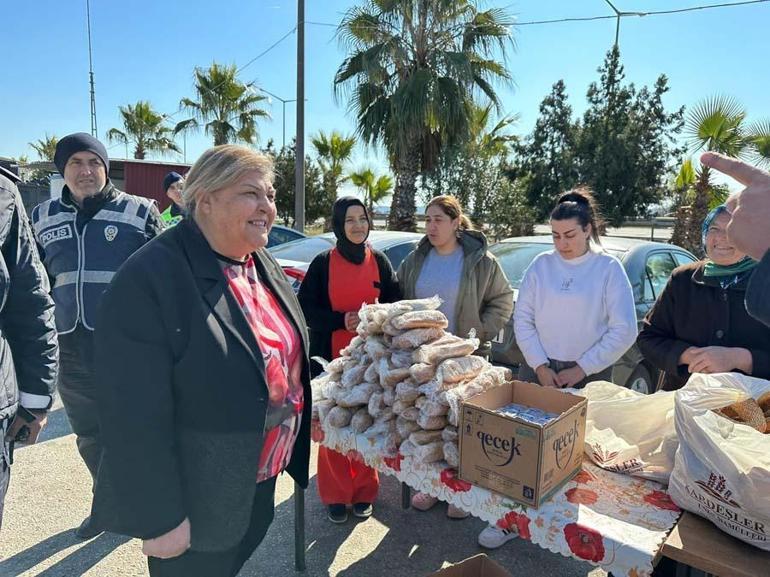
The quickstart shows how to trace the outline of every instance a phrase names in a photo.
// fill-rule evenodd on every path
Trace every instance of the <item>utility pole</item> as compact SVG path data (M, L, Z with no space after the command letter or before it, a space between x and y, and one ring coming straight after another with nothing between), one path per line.
M616 16L616 25L615 42L614 44L617 49L619 46L619 34L620 24L621 18L631 16L646 16L648 13L636 12L631 12L619 11L615 6L610 0L604 0L607 5L613 10Z
M87 14L88 49L89 57L90 94L91 135L98 139L98 137L95 96L94 78L92 56L91 30L90 11L90 0L86 0Z
M304 233L305 223L305 188L304 167L305 160L304 141L305 137L304 118L305 86L304 82L305 46L305 7L304 0L298 0L297 25L297 113L295 177L295 222L294 229Z

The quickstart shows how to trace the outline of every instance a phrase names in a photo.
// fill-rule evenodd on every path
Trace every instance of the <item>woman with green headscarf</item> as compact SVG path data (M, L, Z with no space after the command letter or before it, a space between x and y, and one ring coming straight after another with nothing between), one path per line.
M676 268L666 287L647 316L637 342L645 358L654 366L665 372L663 390L674 390L682 387L692 373L740 372L761 378L770 378L770 329L750 316L745 307L745 291L757 263L734 247L728 239L726 229L731 216L723 204L711 211L704 221L702 229L703 245L707 256L706 260Z

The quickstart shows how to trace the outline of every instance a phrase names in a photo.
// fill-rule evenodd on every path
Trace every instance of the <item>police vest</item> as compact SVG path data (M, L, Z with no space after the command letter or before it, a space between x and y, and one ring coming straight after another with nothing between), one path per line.
M43 247L45 255L44 263L52 282L52 296L55 303L55 320L58 333L65 334L74 331L79 321L88 330L94 330L97 309L103 293L120 266L148 240L145 231L148 218L154 201L117 191L116 196L105 203L99 211L78 231L76 226L77 208L58 199L48 200L33 209L32 220L36 241Z
M167 227L171 227L177 225L184 218L184 214L178 214L174 215L172 212L173 202L161 215L162 220Z

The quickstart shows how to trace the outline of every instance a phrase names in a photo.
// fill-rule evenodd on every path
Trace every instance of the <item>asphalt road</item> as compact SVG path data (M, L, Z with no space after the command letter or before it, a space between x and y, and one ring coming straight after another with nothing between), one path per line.
M139 541L112 534L104 534L88 542L81 542L74 537L73 530L87 514L90 506L90 479L79 457L63 410L56 404L42 441L38 445L17 451L0 539L0 577L97 577L148 576ZM404 511L400 506L400 487L395 478L383 476L374 516L366 521L350 521L344 525L333 525L325 519L324 509L318 498L314 478L306 495L306 576L423 577L445 566L482 552L475 539L486 524L475 518L452 522L445 515L445 507L440 504L428 512ZM304 575L294 570L294 517L293 482L285 475L277 483L276 518L263 543L241 572L240 577ZM526 541L516 540L489 554L516 577L605 577L604 571L544 550ZM311 473L315 474L315 451L312 456Z

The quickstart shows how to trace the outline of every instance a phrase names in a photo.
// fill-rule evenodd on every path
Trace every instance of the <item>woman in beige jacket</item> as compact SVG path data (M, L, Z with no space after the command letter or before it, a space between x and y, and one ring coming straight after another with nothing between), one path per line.
M443 300L440 309L449 321L447 331L465 338L473 330L481 343L475 354L488 357L491 349L490 341L509 321L513 308L513 291L496 258L487 251L487 240L483 233L474 230L470 221L463 213L458 200L452 196L438 196L431 200L425 211L426 234L414 251L405 258L398 271L400 289L404 299L427 298L437 295ZM438 500L425 493L416 493L412 500L413 508L424 511L430 509ZM447 515L453 518L465 518L468 514L450 504Z

